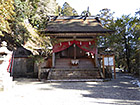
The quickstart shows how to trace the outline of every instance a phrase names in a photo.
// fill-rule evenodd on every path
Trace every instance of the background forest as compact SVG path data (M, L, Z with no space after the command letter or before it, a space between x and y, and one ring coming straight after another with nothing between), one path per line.
M91 16L91 14L89 10L85 10L80 14L78 14L76 10L69 5L69 3L65 2L62 7L57 4L56 0L6 0L1 0L0 3L0 42L4 40L7 41L9 48L13 49L14 48L21 47L19 46L27 47L31 50L37 52L37 54L44 54L46 55L51 51L47 48L51 46L49 42L51 39L46 38L45 36L40 34L39 31L45 29L50 18L50 16L78 16L76 15L83 16ZM112 34L104 37L99 37L98 47L105 47L110 49L115 53L116 59L116 66L119 67L123 67L125 71L125 72L129 72L138 74L140 66L138 55L140 55L140 20L139 22L140 11L136 11L136 12L135 16L127 15L129 14L124 15L117 19L112 16L116 13L112 13L110 9L106 8L103 8L100 12L100 13L93 17L99 17L100 20L103 26L104 27L108 29L116 31ZM32 47L36 47L41 48L41 49L43 53L39 53ZM29 41L33 45L35 46L29 46ZM47 54L44 52L48 52Z

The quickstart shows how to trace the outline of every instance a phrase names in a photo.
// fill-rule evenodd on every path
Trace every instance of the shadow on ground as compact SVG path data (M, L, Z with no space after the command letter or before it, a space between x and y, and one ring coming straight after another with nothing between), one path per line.
M70 92L74 90L75 91L79 91L80 96L84 99L86 98L96 100L94 99L102 100L95 103L102 104L113 104L122 105L120 104L127 105L140 105L140 88L132 84L131 83L130 81L135 79L130 76L125 74L119 73L117 75L117 79L111 81L103 82L66 82L50 83L40 82L36 79L32 80L32 79L27 80L21 79L17 80L17 81L19 85L28 84L36 84L36 87L37 85L39 91L43 91L42 90L46 92L51 90L52 91L60 89L63 91L67 90ZM45 87L42 87L43 86Z
M118 74L118 78L115 80L110 81L106 82L66 82L51 84L52 87L64 89L77 90L89 91L88 92L88 94L82 94L81 93L82 97L91 98L102 99L106 99L111 100L109 99L116 101L118 103L125 104L140 105L140 88L130 83L132 82L129 82L135 78L131 78L131 76L124 74Z

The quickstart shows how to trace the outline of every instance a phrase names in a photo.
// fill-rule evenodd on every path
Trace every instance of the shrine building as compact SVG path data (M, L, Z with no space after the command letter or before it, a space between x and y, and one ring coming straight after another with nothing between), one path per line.
M113 32L113 31L103 28L98 18L93 17L75 16L71 16L67 17L57 16L59 17L54 17L48 24L45 31L42 31L42 33L51 38L53 47L53 50L51 59L48 59L48 62L47 67L50 68L49 74L47 79L52 80L58 80L71 79L69 80L76 79L99 79L104 78L102 74L102 72L100 68L100 64L98 58L99 58L99 54L97 46L97 41L99 36L105 36L105 35Z

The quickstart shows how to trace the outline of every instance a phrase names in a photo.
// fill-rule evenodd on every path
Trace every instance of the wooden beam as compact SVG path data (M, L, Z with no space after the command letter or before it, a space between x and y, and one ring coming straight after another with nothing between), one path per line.
M115 57L113 55L113 59L114 69L114 79L116 79L116 75L115 64Z
M76 46L77 45L73 44L74 48L74 59L76 59Z
M52 66L54 69L55 65L55 53L53 53L52 56Z
M98 66L98 50L96 45L96 50L97 54L95 54L95 62L97 68Z
M103 61L103 74L105 79L105 71L104 60L104 56L104 54L102 58L103 58L102 61L103 59L102 63Z
M105 33L48 33L44 35L49 36L63 36L68 37L72 36L70 37L77 36L75 37L84 36L86 37L91 36L105 36L107 34Z

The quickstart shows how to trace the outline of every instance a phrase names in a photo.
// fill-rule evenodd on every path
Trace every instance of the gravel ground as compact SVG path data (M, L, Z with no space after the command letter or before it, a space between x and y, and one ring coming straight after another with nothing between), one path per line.
M104 82L66 82L52 83L48 83L40 82L35 79L29 79L21 78L23 79L18 79L15 81L15 85L13 89L7 92L0 92L0 105L140 105L140 88L132 84L130 81L134 80L134 78L131 78L129 75L119 74L115 80Z

